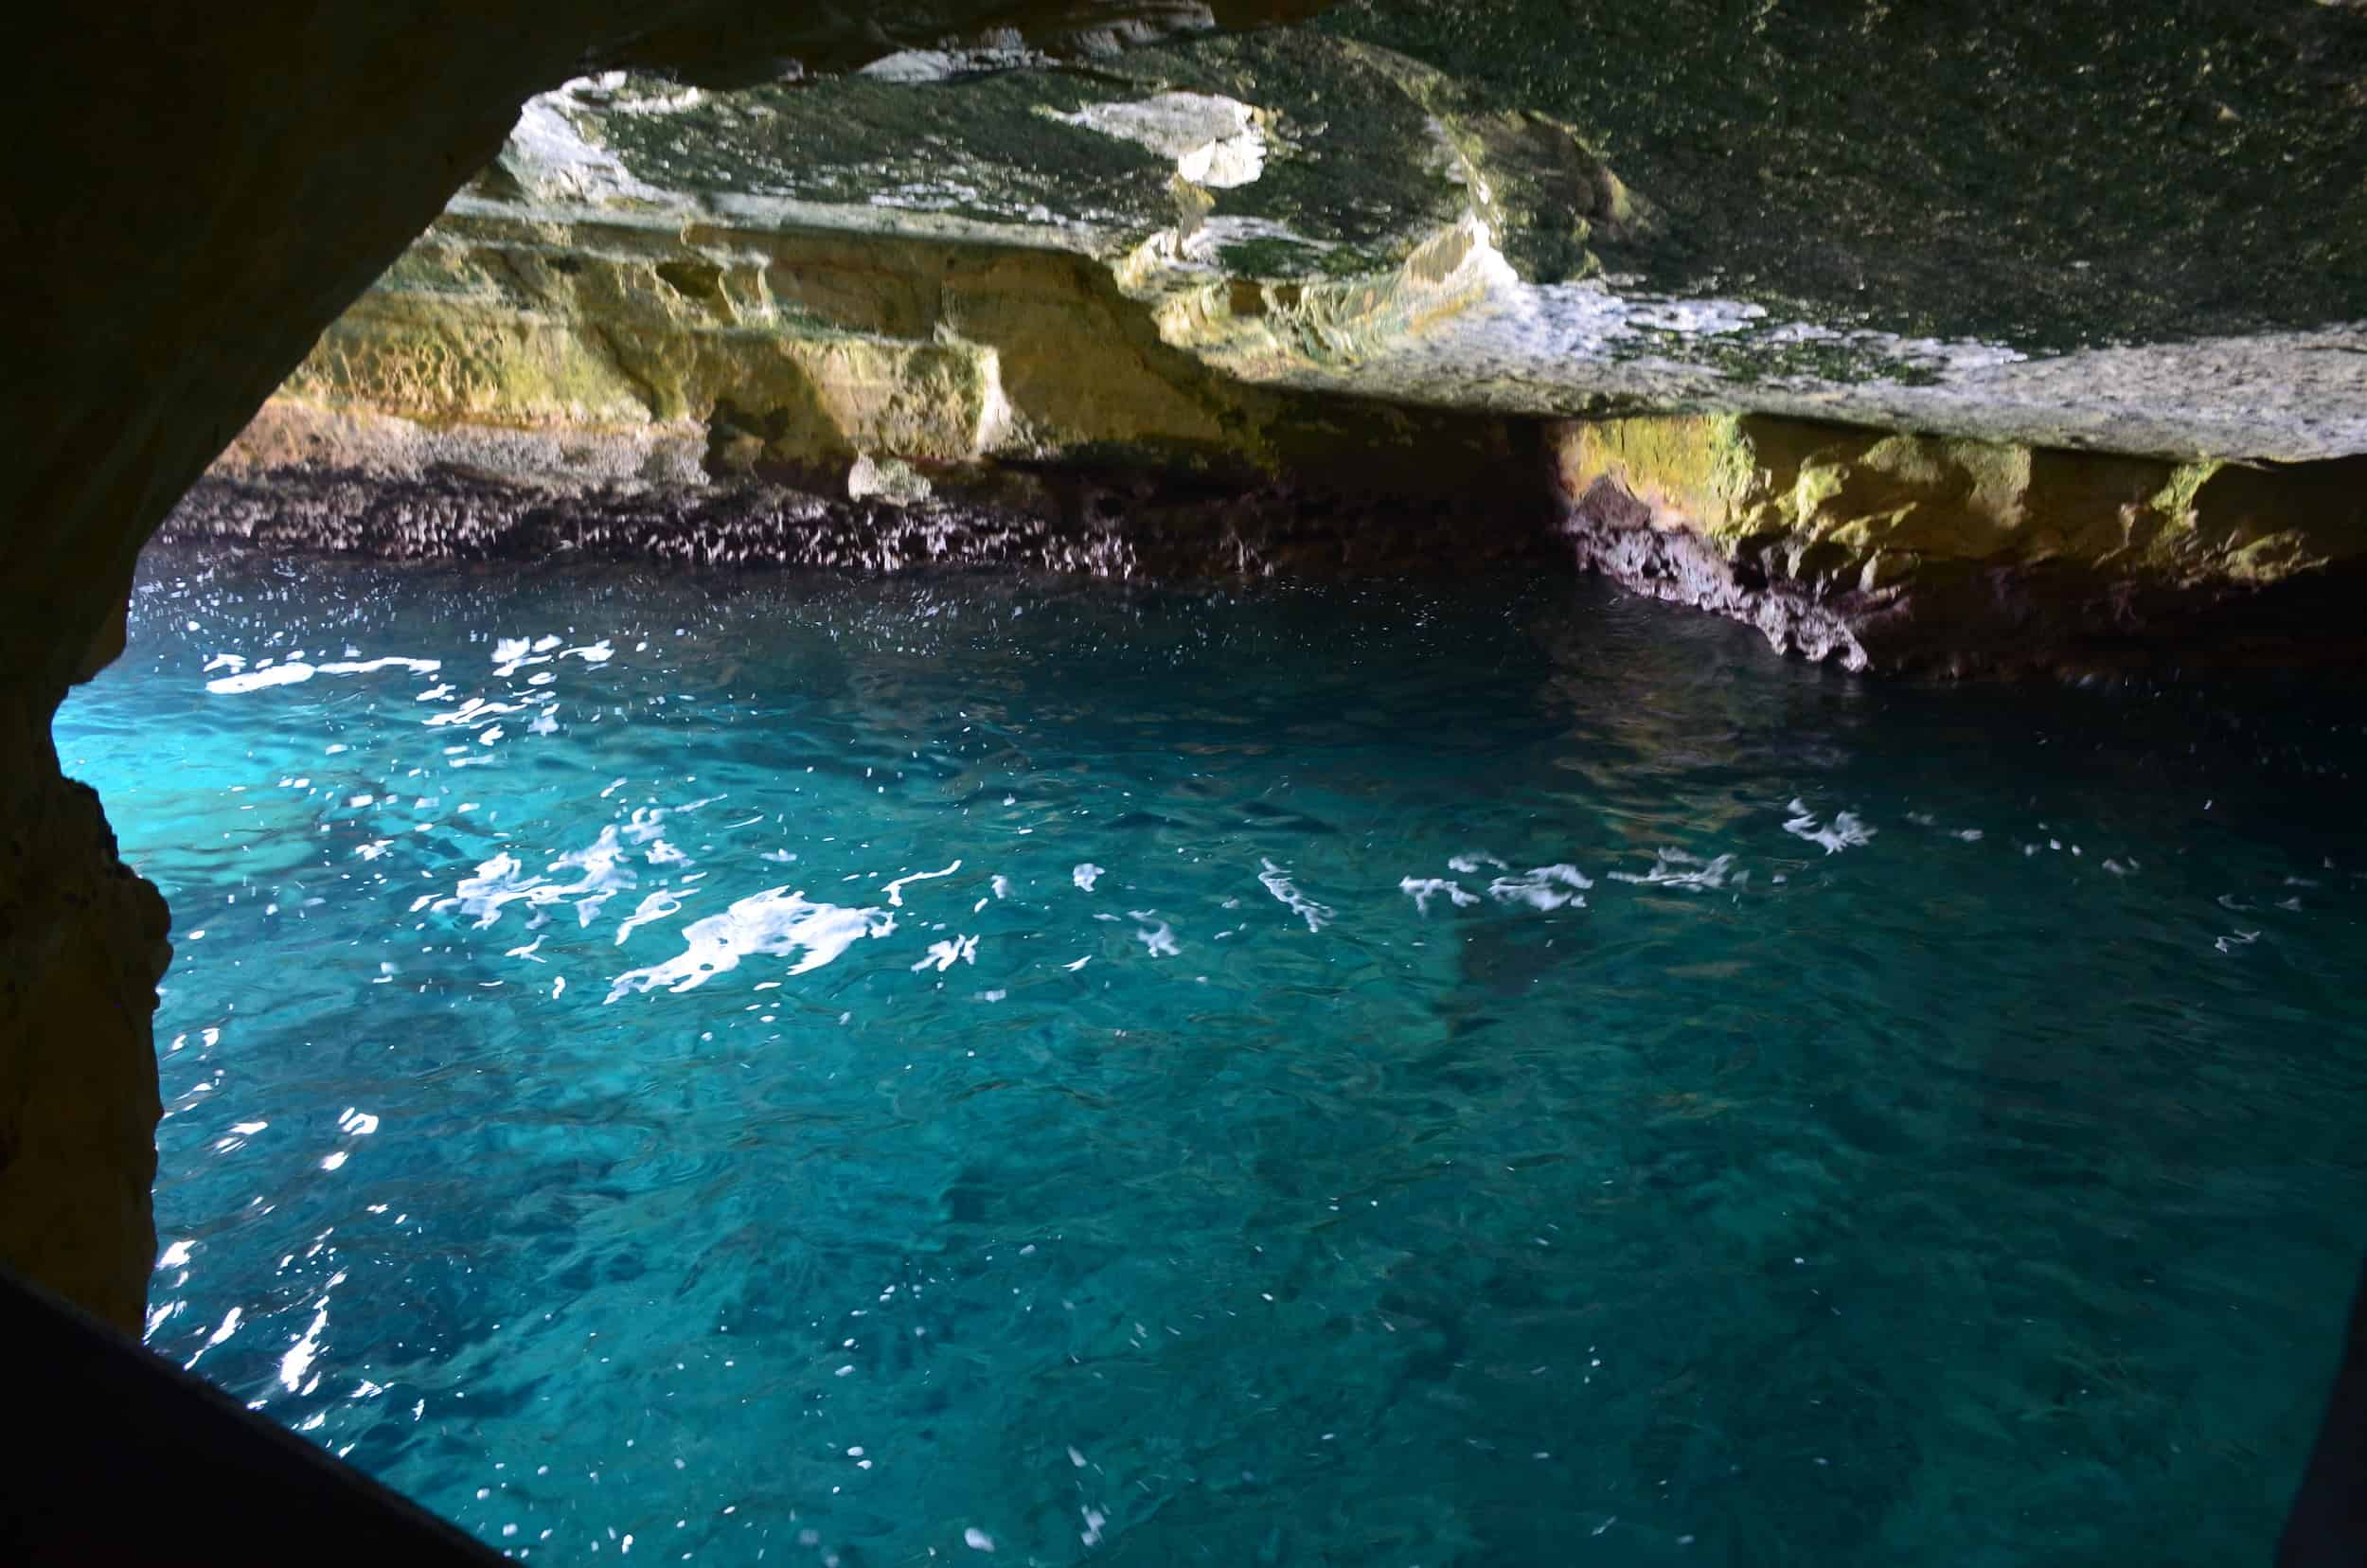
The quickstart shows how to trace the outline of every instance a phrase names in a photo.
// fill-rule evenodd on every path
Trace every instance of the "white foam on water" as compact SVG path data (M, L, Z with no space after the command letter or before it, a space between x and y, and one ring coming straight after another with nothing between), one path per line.
M1400 880L1399 889L1414 898L1419 914L1427 917L1430 900L1441 896L1449 898L1454 907L1468 907L1482 902L1480 896L1467 891L1455 881L1441 879L1419 879L1409 877Z
M1583 893L1594 883L1572 864L1558 864L1533 868L1518 877L1499 877L1490 882L1486 894L1500 902L1520 902L1544 912L1574 905L1585 907Z
M699 799L672 808L634 808L621 831L628 840L635 844L647 844L657 838L664 829L663 825L668 816L693 811L725 797L718 795Z
M1848 848L1867 846L1877 829L1865 824L1854 813L1846 811L1836 812L1829 827L1822 827L1802 800L1795 798L1788 806L1793 815L1783 824L1784 830L1792 835L1821 846L1828 855Z
M1326 922L1335 918L1335 912L1331 907L1308 898L1295 886L1288 872L1270 859L1261 858L1261 869L1258 879L1271 894L1305 920L1310 932L1319 932Z
M1724 888L1730 882L1738 885L1747 880L1749 873L1732 871L1735 856L1729 852L1706 861L1679 848L1665 847L1656 850L1654 865L1645 873L1615 871L1609 873L1611 880L1638 885L1672 886L1694 892Z
M550 863L549 871L576 869L582 873L576 882L553 887L547 899L536 899L534 902L552 902L574 897L580 926L587 926L596 918L610 898L635 885L635 874L622 864L626 853L618 839L617 826L605 826L591 847L560 855Z
M632 914L620 922L614 939L614 945L623 945L631 934L641 926L671 916L681 910L683 898L695 895L696 889L683 895L669 890L660 890L646 896Z
M311 679L316 669L309 664L293 662L215 679L205 683L205 690L217 694L237 694L278 686L296 684Z
M524 711L526 704L513 704L496 702L474 696L456 708L432 715L422 722L431 727L472 725L486 719Z
M515 857L505 852L480 864L472 876L461 880L451 898L435 900L431 907L439 914L454 909L476 917L475 929L486 929L498 922L502 907L516 900L550 901L534 899L535 892L548 885L541 876L521 876L523 865Z
M589 926L610 898L635 885L635 874L622 863L626 851L618 840L618 828L605 826L592 846L556 856L545 868L548 873L575 869L581 874L572 882L554 882L544 875L525 875L522 862L506 851L479 864L473 876L462 879L451 897L436 900L429 906L437 913L454 910L475 917L476 930L493 926L507 904L523 901L535 908L575 899L580 925Z
M804 954L787 972L801 975L834 961L858 940L886 935L895 930L895 917L884 909L849 907L810 900L802 893L776 886L735 902L724 913L693 922L683 931L686 951L663 964L626 972L614 980L606 1002L663 987L672 992L688 991L737 967L745 956Z
M295 658L275 665L269 662L252 670L244 669L246 660L236 654L217 653L204 667L205 670L229 667L235 673L205 682L205 690L217 694L235 694L309 681L317 674L341 675L366 674L393 667L423 673L433 673L440 668L440 661L390 655L365 661L341 660L314 665Z
M963 864L961 860L957 859L948 866L937 871L908 874L885 883L885 889L890 906L902 907L901 892L902 887L916 882L944 878L957 872Z
M342 661L324 663L314 667L318 672L331 674L353 674L371 673L384 668L399 668L424 674L433 674L441 668L441 661L402 656L383 656L365 661Z
M978 938L974 935L961 935L952 939L935 942L929 947L926 956L910 967L916 972L933 968L939 972L948 971L956 961L974 965Z

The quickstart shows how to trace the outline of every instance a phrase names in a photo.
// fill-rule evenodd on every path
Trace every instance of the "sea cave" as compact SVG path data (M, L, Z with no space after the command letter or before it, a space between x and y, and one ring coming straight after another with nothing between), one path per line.
M2367 731L2357 596L2367 569L2367 10L2352 0L941 0L849 9L719 0L197 8L32 21L1 220L16 332L0 514L0 1279L30 1442L0 1488L0 1557L35 1563L266 1560L1463 1564L2367 1562L2367 846L2356 821Z

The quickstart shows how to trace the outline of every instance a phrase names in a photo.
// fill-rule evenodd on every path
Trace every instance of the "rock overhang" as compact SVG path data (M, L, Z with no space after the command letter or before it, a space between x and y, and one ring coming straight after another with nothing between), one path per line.
M628 72L578 81L530 103L502 158L453 205L449 219L624 223L704 234L816 230L1070 252L1104 262L1169 344L1240 382L1515 416L1742 412L2162 457L2302 462L2367 451L2367 154L2333 133L2367 96L2367 22L2304 0L2273 0L2264 26L2239 28L2193 5L2141 40L2130 6L2096 9L2089 35L2042 57L2029 39L2037 6L1988 8L1947 36L1874 8L1808 7L1784 25L1721 28L1700 5L1599 8L1563 28L1519 0L1441 8L1362 0L1310 22L1236 36L1185 34L1092 61L1054 60L1003 33L884 53L857 72L715 90ZM1929 89L1998 59L2028 66L1986 109ZM2244 187L2265 168L2320 205L2304 217L2275 189ZM1913 98L1834 85L1862 62ZM1830 184L1770 182L1818 156L1834 161ZM2163 100L2216 93L2206 132ZM2104 182L2076 130L2123 159L2119 182ZM1716 92L1717 62L1741 74Z
M2157 646L2181 604L2213 602L2367 561L2367 526L2346 497L2367 447L2367 197L2297 174L2330 241L2287 211L2236 212L2224 180L2186 169L2195 127L2161 107L2198 80L2240 102L2211 155L2251 169L2265 154L2228 125L2277 117L2293 144L2358 160L2335 143L2323 93L2367 55L2359 19L2302 17L2315 0L2270 0L2269 25L2235 29L2208 9L2180 8L2166 47L2111 0L2054 57L2031 54L2029 4L1957 14L1943 51L1927 19L1804 4L1736 29L1717 7L1597 7L1557 32L1526 0L1357 0L1309 23L1212 34L1185 15L1169 31L1055 58L1014 33L881 49L852 71L709 86L678 75L610 71L531 99L495 161L324 339L227 465L245 481L377 473L400 488L442 470L579 495L787 483L849 500L1014 503L1040 522L1077 511L1026 476L1050 467L1468 508L1504 497L1523 519L1559 508L1575 555L1646 590L1762 620L1776 645L1860 666L2051 658L2062 642L2143 636ZM1964 586L1974 571L2036 584L2018 615L2045 629L2028 648L1953 621L1993 615ZM2013 105L1931 101L1967 60L2024 59ZM1747 470L1745 523L1702 504L1697 448ZM2038 144L2092 119L2127 189L2107 199L2089 152ZM2204 216L2246 223L2225 235L2232 262L2168 258ZM1767 182L1803 158L1832 161L1833 184ZM2031 226L2086 201L2091 221L2055 235ZM2294 276L2261 247L2298 247L2316 270ZM2308 92L2265 74L2280 49Z

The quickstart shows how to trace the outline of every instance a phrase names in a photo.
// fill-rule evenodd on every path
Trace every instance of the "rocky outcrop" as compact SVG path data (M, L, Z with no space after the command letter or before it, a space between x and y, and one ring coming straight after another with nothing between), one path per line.
M2294 464L2367 451L2366 171L2340 102L2367 67L2367 27L2290 0L2273 27L2236 31L2198 7L2165 54L2160 19L2113 4L2091 19L2116 48L2091 61L2028 53L2013 15L1948 31L1951 50L2018 59L2017 136L2091 127L2123 178L2111 184L2085 140L2034 164L1948 97L1833 96L1829 80L1866 48L1899 45L1901 80L1955 78L1922 25L1848 6L1789 8L1783 23L1737 32L1715 7L1599 8L1579 25L1596 57L1514 0L1472 0L1450 29L1413 0L1367 0L1307 27L1167 41L1078 68L1017 45L886 52L854 75L711 89L677 78L612 72L535 99L496 162L327 338L282 395L287 408L396 415L434 426L446 448L472 430L605 432L615 470L723 478L697 449L709 425L754 455L843 468L866 450L921 462L1069 455L1276 468L1286 432L1366 419L1379 404L1537 418L1747 412L2063 450ZM2216 128L2204 136L2161 104L2165 72L2193 65ZM1740 147L1776 158L1855 157L1770 198L1770 168L1736 168ZM1795 98L1768 104L1703 74L1698 54L1791 81ZM2305 223L2242 182L2281 169L2323 204ZM568 469L488 434L488 457ZM1627 69L1681 39L1692 52L1667 70ZM1305 394L1362 400L1329 420ZM1705 163L1700 120L1732 140ZM1913 234L1932 225L1954 238L1930 255ZM2273 116L2283 140L2263 142L2247 115ZM1986 216L2015 231L1975 235L1962 222ZM2165 262L2165 234L2195 244ZM2294 146L2331 160L2301 169Z
M608 561L682 568L827 568L867 573L1017 568L1127 581L1471 572L1515 564L1548 568L1567 562L1534 495L1516 507L1492 490L1467 500L1441 495L1365 500L1278 483L1219 489L1121 472L996 475L967 499L866 494L838 499L760 481L685 489L660 487L569 493L448 471L405 480L358 471L275 472L258 484L218 474L199 481L158 535L174 543L409 561Z
M2242 652L2355 651L2358 641L2344 605L2367 585L2367 456L2283 467L2104 455L1730 415L1565 424L1553 437L1556 474L1580 560L1640 591L1752 622L1776 648L1857 669L2075 670Z
M1370 5L1320 28L1173 41L1076 70L1016 45L891 53L835 81L766 81L727 93L631 72L582 80L530 103L499 158L336 324L222 462L173 526L236 535L258 488L289 496L278 536L342 547L528 549L527 505L488 491L485 536L464 545L419 522L421 498L482 481L564 495L555 534L625 549L632 526L651 528L646 554L781 561L1023 561L1110 572L1342 555L1258 549L1168 501L1085 537L1045 476L1071 469L1189 484L1216 514L1258 487L1359 517L1369 561L1513 547L1556 486L1578 561L1647 592L1755 621L1778 648L1859 668L2059 666L2241 640L2358 552L2354 452L2367 447L2366 330L2338 323L2082 346L2050 338L2059 321L1952 339L1880 328L1807 286L1789 302L1675 285L1673 212L1617 175L1575 124L1518 101L1485 61L1450 48L1468 79L1387 45L1429 37L1409 11ZM1504 516L1500 530L1417 528L1415 548L1378 544L1405 502ZM595 495L652 497L586 525ZM1979 327L1934 294L1920 320ZM388 487L372 508L343 494L365 475ZM848 502L929 502L911 515ZM2195 302L2201 328L2241 324ZM750 532L751 512L794 520Z
M1052 465L1242 481L1273 478L1418 497L1471 489L1500 471L1503 419L1241 383L1163 342L1154 314L1089 257L929 233L866 236L816 228L668 228L584 216L566 223L475 203L443 220L330 330L214 470L258 482L272 474L349 470L396 480L457 470L561 491L695 488L773 478L841 494L859 458L899 462L956 485L986 471Z
M149 1022L169 954L165 900L122 864L95 792L60 776L46 733L49 715L18 701L0 707L0 739L13 763L0 773L0 1254L9 1265L120 1326L138 1326L155 1244L149 1192L154 1170L153 1131L161 1109Z

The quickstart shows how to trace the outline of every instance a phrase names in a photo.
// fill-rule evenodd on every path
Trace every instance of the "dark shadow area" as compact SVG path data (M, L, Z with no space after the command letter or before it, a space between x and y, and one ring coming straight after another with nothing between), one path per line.
M9 1379L11 1408L32 1419L20 1430L21 1448L0 1496L0 1561L22 1565L264 1563L332 1559L340 1563L490 1564L503 1559L453 1526L108 1328L59 1298L0 1269L0 1339L14 1350Z

